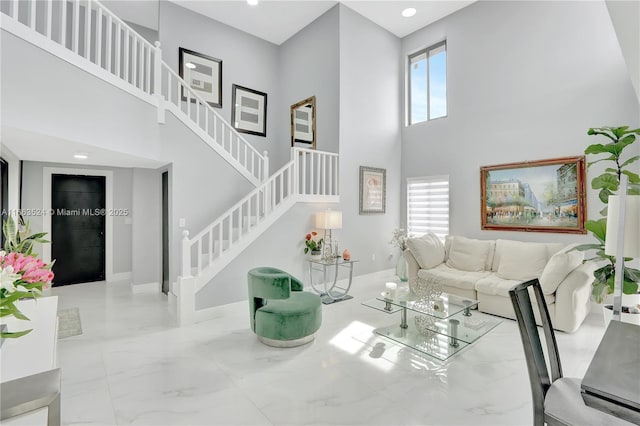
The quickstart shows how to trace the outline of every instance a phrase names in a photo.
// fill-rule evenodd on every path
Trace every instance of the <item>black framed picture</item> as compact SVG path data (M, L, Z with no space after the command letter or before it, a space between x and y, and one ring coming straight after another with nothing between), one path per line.
M222 108L222 60L180 47L179 50L179 74L181 78L185 80L190 87L212 107ZM183 101L187 101L187 97L183 89L182 98Z
M233 84L232 87L232 103L231 118L232 126L239 132L251 134L259 136L266 136L267 94L259 91Z

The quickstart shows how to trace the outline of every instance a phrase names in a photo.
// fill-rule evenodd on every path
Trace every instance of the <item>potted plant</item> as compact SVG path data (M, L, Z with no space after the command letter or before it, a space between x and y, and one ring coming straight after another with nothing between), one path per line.
M407 241L408 237L406 231L401 228L395 228L393 231L393 235L392 240L388 243L399 248L401 251L398 261L396 265L396 274L401 281L404 282L408 281L408 266L403 254L407 247Z
M323 238L318 238L318 234L315 230L310 233L306 234L304 243L305 243L304 254L310 254L311 258L316 259L320 259L322 254L322 250Z
M636 155L624 160L623 155L625 148L633 145L640 134L640 128L629 130L628 126L612 127L592 128L588 129L588 135L602 136L611 140L605 144L600 143L589 145L585 150L586 155L605 155L587 164L588 168L597 163L605 162L606 167L604 172L591 180L591 187L598 192L599 200L606 205L600 212L601 218L587 221L585 226L599 242L581 245L575 248L582 251L591 250L596 250L594 257L585 260L599 262L604 264L594 271L594 278L592 292L592 298L598 303L604 303L605 298L614 291L615 257L605 254L605 248L608 201L609 195L615 195L619 189L621 175L624 174L629 178L628 195L640 195L640 176L629 169L630 165L636 162L640 157ZM624 266L623 294L637 294L640 277L640 270ZM623 308L623 312L632 313L636 311L638 307L630 306ZM610 306L605 305L605 318Z

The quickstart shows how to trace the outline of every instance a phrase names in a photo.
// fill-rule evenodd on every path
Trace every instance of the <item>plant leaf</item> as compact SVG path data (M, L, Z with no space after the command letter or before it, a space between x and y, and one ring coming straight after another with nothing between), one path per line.
M2 332L0 333L2 338L18 338L27 334L31 332L32 330L33 329L28 329L30 330L26 330L17 332Z
M585 154L595 154L608 153L612 153L610 149L606 147L609 145L599 144L592 144L594 145L590 145L584 150Z
M606 218L602 218L597 220L588 220L585 224L586 229L592 233L598 240L604 244L606 237L606 222L607 222Z
M627 170L621 172L626 175L627 175L629 179L629 183L640 183L640 176L637 174Z
M600 249L602 248L602 244L585 244L573 247L570 251L574 251L575 250L580 251L595 250Z
M618 175L611 173L604 173L598 176L597 176L592 179L591 184L593 189L608 189L614 191L618 189L619 184Z
M640 159L640 154L639 156L635 156L630 158L621 164L620 167L622 168L631 164L639 159Z
M613 141L615 142L616 140L614 137L607 133L605 132L611 130L608 128L590 128L587 133L589 135L601 135L605 136L609 138Z
M617 159L613 156L608 157L590 162L587 163L587 167L589 167L593 165L602 161L614 161Z
M603 189L599 192L598 196L601 202L605 203L603 204L608 204L608 202L609 196L614 194L611 190L607 189Z
M638 290L638 283L633 281L631 281L623 280L623 289L622 289L624 294L636 294Z
M603 303L606 297L609 293L609 286L605 283L594 283L592 289L592 297L595 302L601 304Z

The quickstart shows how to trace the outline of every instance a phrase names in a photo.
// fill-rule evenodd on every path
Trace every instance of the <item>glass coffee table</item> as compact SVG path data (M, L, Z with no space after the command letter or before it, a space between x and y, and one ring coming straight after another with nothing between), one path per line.
M373 330L377 334L441 360L445 360L474 342L501 323L501 319L488 315L482 314L474 310L478 305L478 301L449 294L443 293L439 296L431 300L421 299L414 295L410 295L400 299L386 299L382 294L374 299L368 300L361 304L388 314L400 313L400 323ZM412 314L410 320L407 314Z

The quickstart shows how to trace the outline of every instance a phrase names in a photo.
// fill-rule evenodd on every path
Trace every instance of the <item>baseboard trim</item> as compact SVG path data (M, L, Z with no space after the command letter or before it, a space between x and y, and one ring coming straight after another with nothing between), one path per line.
M120 281L130 280L132 276L132 272L123 272L121 273L113 273L107 281L107 282L111 282Z
M194 323L197 323L211 320L220 316L220 311L223 307L232 305L233 304L245 302L244 300L230 303L196 310L194 314ZM364 279L365 280L390 279L395 276L395 270L393 268L356 276L353 277L353 282ZM313 291L311 287L305 287L305 291ZM338 282L346 282L348 279L340 280Z
M160 283L156 282L149 282L151 283L137 284L133 284L131 285L132 291L132 293L136 294L143 293L156 293L160 292Z

